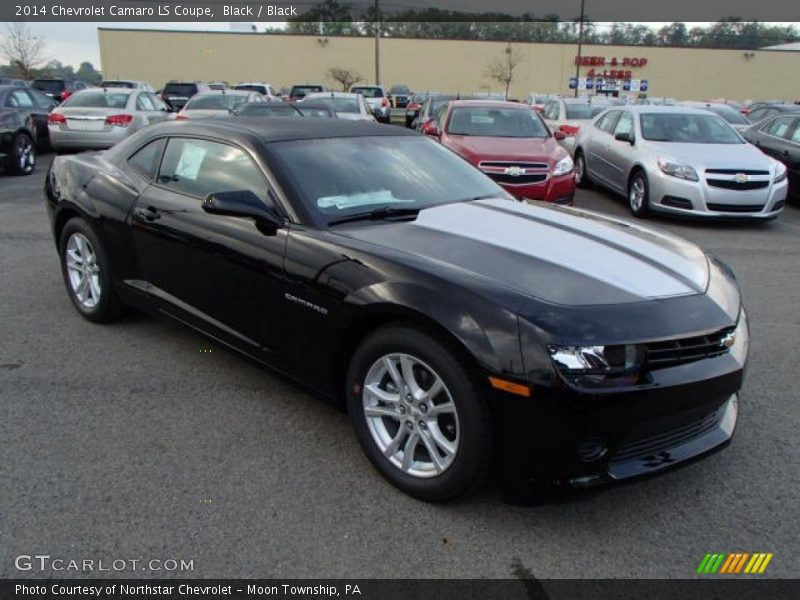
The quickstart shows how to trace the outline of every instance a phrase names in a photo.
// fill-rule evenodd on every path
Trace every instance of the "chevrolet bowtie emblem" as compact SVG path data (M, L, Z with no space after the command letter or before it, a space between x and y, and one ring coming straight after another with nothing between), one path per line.
M738 173L734 175L734 181L737 183L745 183L749 181L749 177L747 174L743 173Z
M509 167L504 170L504 174L515 177L523 175L525 173L525 169L517 166L512 166L514 167Z

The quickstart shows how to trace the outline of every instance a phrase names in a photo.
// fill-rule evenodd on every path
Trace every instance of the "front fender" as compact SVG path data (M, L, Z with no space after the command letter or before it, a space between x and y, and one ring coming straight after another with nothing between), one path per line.
M525 375L519 341L518 320L516 315L476 295L455 287L445 286L436 288L421 283L405 282L380 282L358 289L344 299L363 319L377 315L418 316L435 322L446 330L463 345L482 366L492 372L520 376Z

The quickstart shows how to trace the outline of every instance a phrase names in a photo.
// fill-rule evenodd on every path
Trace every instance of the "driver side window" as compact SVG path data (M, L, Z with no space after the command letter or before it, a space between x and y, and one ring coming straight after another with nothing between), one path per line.
M259 168L244 151L229 144L207 140L175 137L169 139L157 180L159 184L176 192L203 198L215 193L247 190L252 192L266 204L272 205L268 192L268 185Z
M621 134L626 134L633 135L633 119L630 113L623 112L620 117L618 121L614 130L614 135Z

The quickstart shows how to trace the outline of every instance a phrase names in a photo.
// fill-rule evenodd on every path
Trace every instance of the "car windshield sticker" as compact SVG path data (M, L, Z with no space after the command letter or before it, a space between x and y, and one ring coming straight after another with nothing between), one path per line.
M387 190L380 190L382 191L368 192L343 196L332 196L319 198L316 205L321 208L335 208L341 210L356 207L381 204L413 203L415 200L402 199L394 197L391 191Z
M184 147L175 171L175 175L183 179L196 180L201 166L207 150L199 146L187 143Z

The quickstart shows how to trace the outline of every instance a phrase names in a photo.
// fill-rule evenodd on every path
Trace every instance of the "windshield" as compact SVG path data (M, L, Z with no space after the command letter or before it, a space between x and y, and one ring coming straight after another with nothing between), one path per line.
M240 106L236 111L239 116L274 117L302 117L303 115L294 106L277 104L276 105L261 103L248 103Z
M130 92L106 92L102 90L83 91L74 94L61 105L65 107L108 108L116 108L121 109L126 107L128 100L130 96Z
M295 97L303 97L306 95L311 93L322 92L323 90L321 86L309 85L311 86L295 86L291 88L290 96Z
M268 91L266 87L261 85L245 84L239 84L241 85L236 85L234 89L238 90L251 91L264 95L268 95Z
M187 96L188 97L194 95L197 91L197 86L194 84L167 84L164 89L163 94L166 95Z
M670 113L641 114L641 128L644 139L652 141L687 143L720 144L735 144L744 143L738 134L726 123L720 117L713 115Z
M65 82L58 80L35 80L32 85L36 89L49 93L60 93L65 87Z
M607 105L591 104L565 103L566 113L566 118L570 120L585 120L592 119L609 106Z
M232 109L247 101L247 95L218 94L208 95L196 96L189 101L184 108L184 110L227 110Z
M536 114L528 108L470 107L455 107L449 120L448 133L455 135L494 137L527 138L546 138L550 136L548 130Z
M100 87L126 88L131 89L135 88L137 86L133 82L129 81L115 81L109 80L101 82Z
M331 118L335 116L332 110L326 107L303 106L301 105L297 107L301 112L304 117L320 118Z
M735 110L726 106L713 105L706 108L722 117L727 123L737 125L749 125L750 123L742 114Z
M360 113L360 110L358 102L356 98L342 97L314 97L313 102L317 104L322 104L328 106L333 112L340 113Z
M406 86L393 86L390 90L391 95L392 94L410 94L410 88Z
M373 87L351 87L351 93L360 94L366 98L379 98L384 96L383 92L381 88Z
M496 183L458 156L432 140L416 136L373 136L367 137L288 141L270 144L271 155L280 166L278 171L297 192L309 211L331 221L354 214L390 207L401 209L421 208L484 196L509 197Z

